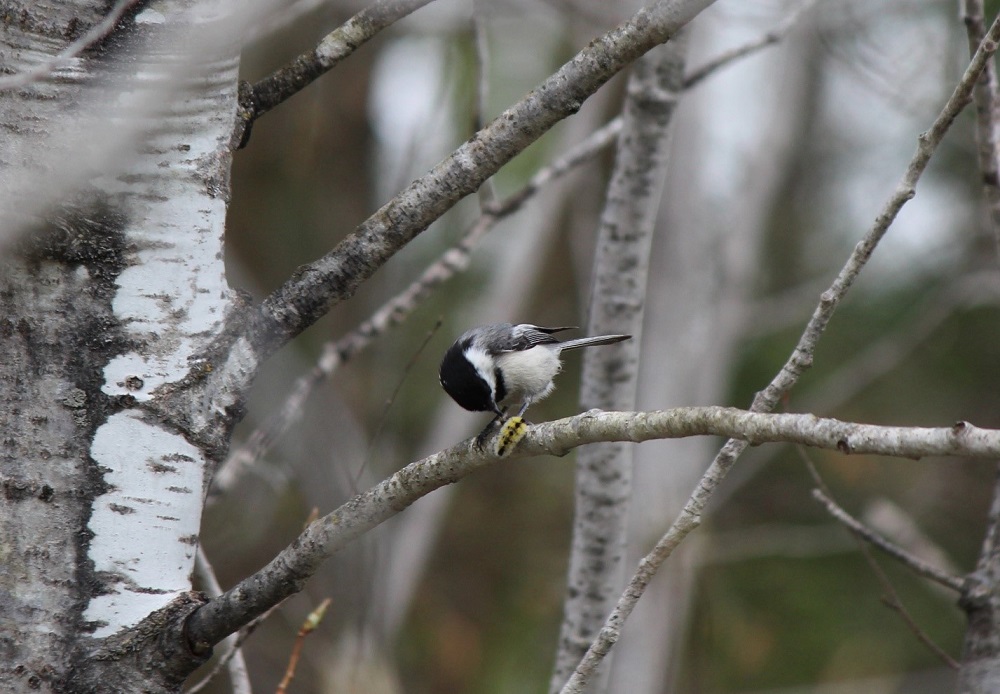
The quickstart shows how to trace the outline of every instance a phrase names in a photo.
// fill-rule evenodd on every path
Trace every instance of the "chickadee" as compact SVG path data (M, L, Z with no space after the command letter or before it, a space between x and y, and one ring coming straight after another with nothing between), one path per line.
M613 344L628 339L631 335L607 335L581 338L561 342L551 334L573 328L567 327L543 327L527 324L496 323L474 328L461 335L445 354L440 366L440 382L445 391L462 407L471 411L490 411L498 415L480 436L484 437L494 422L504 420L507 404L522 402L517 417L521 416L531 404L548 396L554 389L553 379L561 369L560 355L563 351L595 345Z

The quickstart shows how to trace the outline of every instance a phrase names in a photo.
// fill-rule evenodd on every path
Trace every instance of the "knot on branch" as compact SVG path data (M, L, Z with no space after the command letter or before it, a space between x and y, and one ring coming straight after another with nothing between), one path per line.
M199 643L190 638L187 627L189 617L208 602L204 593L189 591L178 596L164 607L151 613L138 624L96 642L85 664L75 675L81 691L179 691L182 682L198 667L208 660L212 653L212 644Z
M976 571L966 576L964 580L960 598L958 604L967 614L987 608L989 604L991 593L987 582Z

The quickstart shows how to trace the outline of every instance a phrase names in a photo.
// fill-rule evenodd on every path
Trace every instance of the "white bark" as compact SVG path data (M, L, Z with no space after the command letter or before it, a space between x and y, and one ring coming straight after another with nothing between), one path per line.
M207 465L206 457L181 436L145 422L136 413L125 411L113 415L95 432L90 453L95 464L101 467L107 491L94 499L88 527L93 534L87 556L108 591L91 598L84 611L84 619L97 627L93 636L103 637L136 624L152 611L159 609L190 588L192 565L198 541L198 525L201 515L202 483Z
M588 326L590 334L632 334L633 341L585 354L580 400L582 408L634 409L639 369L639 352L646 299L649 256L667 166L670 127L683 82L687 42L685 34L646 54L636 63L629 80L617 155L598 234ZM623 586L628 514L634 450L625 444L604 443L579 451L576 467L576 509L563 621L550 692L559 691L593 640ZM606 682L592 688L596 692L606 688Z
M156 133L142 144L154 155L140 158L123 173L94 180L92 185L126 201L130 218L123 231L129 251L123 259L127 266L117 278L111 309L131 349L114 357L105 367L101 392L113 397L131 397L138 403L153 401L161 387L180 382L199 366L190 360L221 332L229 301L221 257L227 192L214 188L215 181L226 177L229 163L228 146L235 115L236 60L228 55L182 84L180 74L165 72L158 58L148 68L154 90L166 78L170 94L180 96L184 108L154 114ZM85 620L103 625L93 635L100 637L133 625L190 587L205 484L212 467L206 455L182 436L132 410L114 414L95 431L90 457L103 469L107 491L96 498L88 526L93 535L89 555L108 592L94 597L85 610ZM193 92L199 82L206 82L204 95Z
M47 78L0 94L0 119L8 135L0 143L4 189L0 210L7 238L20 235L6 250L0 280L4 293L0 425L9 441L17 441L0 462L4 487L19 490L15 503L0 509L5 566L0 575L0 618L5 648L0 648L0 674L15 673L28 687L89 687L95 680L115 689L115 678L93 674L139 649L124 649L101 638L135 626L189 591L205 484L217 450L186 434L184 424L198 418L168 402L171 388L198 377L201 362L191 359L221 333L231 299L223 278L222 236L228 191L229 144L234 120L238 47L223 3L164 2L117 22L104 43L89 47ZM60 53L73 30L101 23L107 2L33 6L0 37L5 64L17 73ZM175 675L163 662L153 680L162 683ZM125 678L141 689L143 678L134 670ZM104 648L103 660L86 655L89 648ZM217 399L203 410L225 408L226 399Z
M224 276L222 245L227 191L216 186L228 176L229 144L235 113L237 61L232 53L214 59L186 79L156 58L143 67L154 90L166 80L171 96L180 100L179 108L153 114L150 137L142 142L145 155L119 174L95 179L91 185L124 201L130 218L122 230L128 250L111 302L114 319L122 326L123 338L132 348L114 357L104 368L103 393L114 398L131 397L137 404L157 400L164 386L179 383L199 367L191 360L221 332L230 299ZM129 409L110 416L95 432L90 455L103 470L107 491L95 499L88 527L93 534L89 555L108 592L94 597L85 610L85 620L103 625L93 635L100 637L131 626L190 587L204 488L212 467L208 456L178 433ZM147 85L137 84L126 97L143 92ZM178 21L200 21L194 17Z

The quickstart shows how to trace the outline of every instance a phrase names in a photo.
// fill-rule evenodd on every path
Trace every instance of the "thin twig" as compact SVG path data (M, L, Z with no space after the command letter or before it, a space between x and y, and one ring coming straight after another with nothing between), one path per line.
M480 0L474 0L471 21L471 27L477 79L472 111L472 122L473 132L477 132L484 126L489 94L490 62L487 30ZM496 193L492 178L488 179L478 191L479 203L483 210L496 201Z
M123 15L133 6L137 5L140 0L120 0L103 19L66 47L63 51L28 70L15 74L0 77L0 90L6 90L23 87L33 82L43 79L59 68L68 64L90 47L105 38L115 27Z
M251 388L258 366L340 303L347 300L380 268L457 204L477 190L489 178L563 120L578 112L584 101L650 49L665 42L715 0L658 0L637 10L626 21L591 41L538 85L380 207L339 241L328 253L300 267L247 314L237 328L240 359L225 356L199 388L208 391L226 384L226 393L238 398Z
M948 588L963 594L964 580L951 576L909 554L849 515L820 488L815 488L812 495L824 505L829 513L839 522L849 529L858 542L859 550L872 571L884 592L882 602L900 617L915 637L952 669L959 670L959 663L937 644L930 637L915 621L903 604L890 580L873 556L866 542L898 560L919 575L931 579Z
M247 441L230 455L215 477L211 500L232 487L240 476L271 449L278 439L301 417L310 394L321 383L330 378L339 366L368 346L386 331L404 321L436 287L467 268L472 251L484 235L500 221L514 214L546 185L560 178L578 166L592 159L615 140L621 132L623 119L619 116L589 136L585 141L551 164L538 170L528 183L502 201L489 200L484 203L481 217L467 230L457 245L447 251L412 284L376 311L372 317L346 336L325 344L315 367L297 380L282 407L251 433ZM721 56L685 79L685 89L692 87L710 74L739 58L774 42L758 42L742 49L739 55ZM786 21L767 35L786 34L794 23ZM799 18L813 2L804 4L793 17ZM483 50L477 37L477 53ZM485 67L481 65L481 74L485 73ZM481 60L487 60L484 51Z
M962 594L963 580L951 576L909 554L852 517L833 500L831 492L810 458L801 447L797 447L800 456L817 486L813 491L813 496L824 505L828 512L851 532L861 553L884 591L882 602L899 616L918 640L922 643L952 669L959 670L959 663L938 645L930 637L916 622L906 609L892 583L872 554L866 541L903 563L918 574L936 581ZM949 583L941 583L940 577L949 578ZM927 575L928 570L934 572L937 576Z
M831 498L824 490L817 488L812 493L814 498L822 504L830 515L857 536L903 564L919 575L961 594L964 586L964 579L950 574L916 557L850 515Z
M683 83L686 89L694 87L710 75L724 67L759 50L778 43L784 39L798 23L801 18L816 4L817 0L806 0L793 11L779 24L757 39L722 53L687 75Z
M403 369L392 392L385 402L377 424L370 437L368 448L360 466L351 481L351 491L356 493L358 484L371 458L376 445L380 441L382 432L388 421L388 414L398 395L407 377L414 367L430 341L444 322L440 317L426 334L424 339L413 353Z
M304 643L305 638L319 626L331 602L331 598L325 598L319 606L310 613L299 630L289 658L288 664L283 678L277 687L276 694L285 694L287 688L294 676Z
M292 62L252 85L242 85L240 91L240 111L232 141L242 148L248 142L252 126L256 119L290 98L327 72L384 29L432 0L379 0L372 5L359 12L338 28L324 37L312 50L299 56Z
M937 644L930 637L915 621L903 605L887 576L872 556L869 548L861 544L861 551L882 587L887 593L882 599L882 603L897 613L917 639L922 643L951 669L956 671L960 670L960 664Z
M591 160L617 139L622 127L622 117L617 117L591 134L581 143L549 165L538 170L524 186L501 201L489 207L486 211L487 216L494 218L494 223L520 210L523 205L546 185L562 177L577 167Z
M772 410L812 364L814 351L833 314L905 203L914 196L916 185L931 157L957 116L970 101L973 88L985 65L996 51L1000 33L1000 16L994 22L946 104L928 131L918 136L918 147L897 187L883 206L873 225L858 244L832 284L821 296L820 301L789 359L767 387L754 396L751 411L760 412ZM561 694L576 694L581 692L604 658L618 640L622 627L657 571L683 539L698 526L706 504L749 443L731 438L719 452L701 479L672 526L642 561L598 636L563 689Z

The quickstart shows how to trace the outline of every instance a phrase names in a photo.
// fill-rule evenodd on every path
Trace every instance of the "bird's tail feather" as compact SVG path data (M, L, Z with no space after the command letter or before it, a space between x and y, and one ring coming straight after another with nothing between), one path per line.
M631 335L615 334L609 335L586 337L570 340L559 343L560 351L575 349L589 346L614 344L631 338Z

